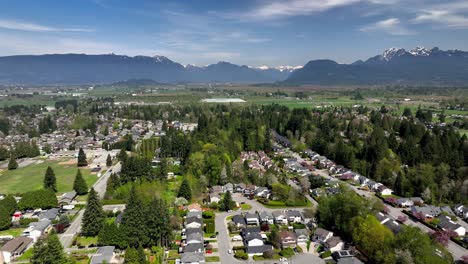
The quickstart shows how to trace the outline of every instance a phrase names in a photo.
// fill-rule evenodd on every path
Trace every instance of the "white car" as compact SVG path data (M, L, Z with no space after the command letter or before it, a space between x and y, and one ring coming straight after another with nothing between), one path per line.
M228 250L228 254L232 254L232 250Z

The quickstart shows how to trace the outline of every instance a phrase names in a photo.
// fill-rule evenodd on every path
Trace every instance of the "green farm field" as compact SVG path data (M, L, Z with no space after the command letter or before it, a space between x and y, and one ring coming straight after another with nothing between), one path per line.
M46 161L42 163L34 164L25 167L10 171L6 170L0 172L0 193L9 193L13 194L18 193L22 193L41 189L43 186L43 179L47 166L51 166L55 173L57 180L57 186L58 192L67 192L72 190L75 176L77 172L77 168L76 165L70 164L62 164L58 161ZM90 171L86 169L82 169L81 172L89 187L97 180L97 176L90 173Z

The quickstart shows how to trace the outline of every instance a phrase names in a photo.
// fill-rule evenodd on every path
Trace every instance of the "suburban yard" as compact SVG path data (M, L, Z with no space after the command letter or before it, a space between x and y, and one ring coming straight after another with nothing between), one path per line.
M0 193L22 193L41 189L43 186L43 179L47 166L51 166L55 173L57 180L57 186L58 192L66 192L72 190L75 176L77 172L77 168L76 165L70 164L60 164L60 161L44 161L46 162L31 165L14 170L5 170L0 173ZM90 173L89 169L82 169L81 172L89 187L97 180L97 176Z

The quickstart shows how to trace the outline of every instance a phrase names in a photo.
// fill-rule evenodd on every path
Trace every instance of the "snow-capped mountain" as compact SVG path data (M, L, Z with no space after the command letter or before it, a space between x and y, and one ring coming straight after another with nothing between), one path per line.
M277 70L281 72L291 72L297 69L299 69L303 67L304 66L274 66L272 67L264 65L264 66L255 67L251 67L251 68L255 68L261 70L269 70L273 69Z
M422 47L417 47L408 51L402 48L391 48L386 50L380 55L372 57L365 61L359 60L351 64L339 64L330 60L317 60L308 62L303 68L292 72L290 76L284 83L303 84L358 84L362 85L393 84L428 85L468 85L468 52L457 50L450 50L444 51L436 47L429 49Z

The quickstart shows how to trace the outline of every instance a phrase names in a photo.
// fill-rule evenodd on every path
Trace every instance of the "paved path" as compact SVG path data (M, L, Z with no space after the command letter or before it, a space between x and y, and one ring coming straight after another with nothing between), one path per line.
M71 246L74 236L81 231L81 225L83 216L85 209L81 209L71 224L63 234L59 234L59 238L61 243L64 248L68 248ZM120 172L121 168L121 164L117 163L96 181L93 187L98 194L101 200L104 196L106 191L107 181L112 172Z

